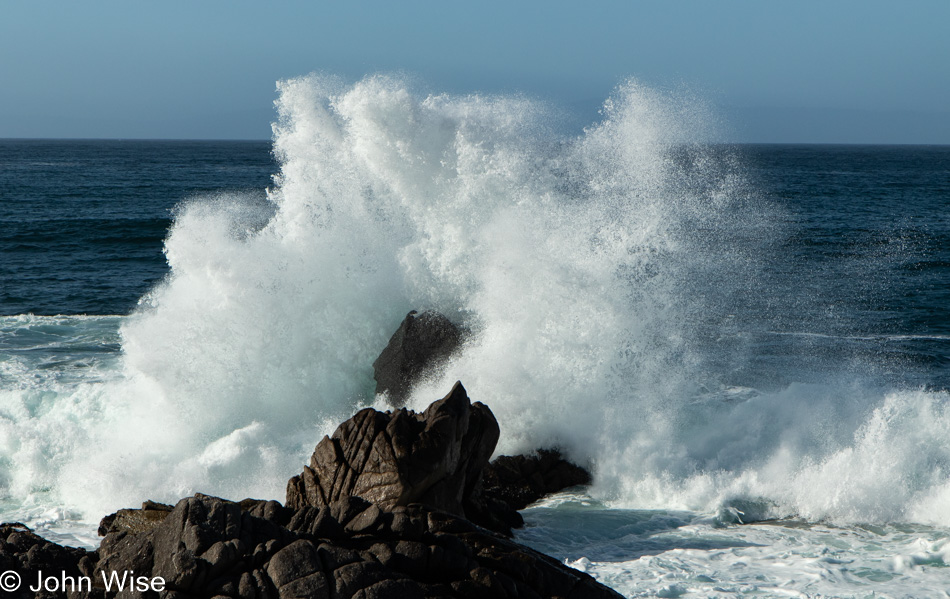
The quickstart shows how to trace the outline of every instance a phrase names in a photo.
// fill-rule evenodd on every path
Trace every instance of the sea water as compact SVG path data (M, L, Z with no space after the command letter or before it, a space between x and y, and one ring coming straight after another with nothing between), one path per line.
M462 379L472 398L490 405L502 426L499 454L556 446L595 473L592 488L557 495L525 510L527 525L516 538L600 579L628 596L699 597L731 596L940 597L950 587L950 147L733 146L717 144L716 118L699 101L626 82L605 102L601 120L577 133L556 108L523 97L453 96L422 91L398 77L372 76L354 84L319 75L280 83L273 143L4 141L0 143L0 503L3 520L20 520L59 542L93 546L95 522L106 513L150 499L170 502L194 492L282 499L286 479L299 472L317 440L360 406L385 404L373 395L372 362L409 309L437 309L473 331L450 365L416 386L410 404L420 409Z

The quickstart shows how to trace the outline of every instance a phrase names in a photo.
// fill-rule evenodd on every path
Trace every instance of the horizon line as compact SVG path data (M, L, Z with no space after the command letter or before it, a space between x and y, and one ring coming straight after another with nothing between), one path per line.
M0 142L154 142L182 143L189 142L226 143L273 143L274 139L230 138L165 138L139 137L119 138L97 137L4 137L0 136ZM726 146L842 146L865 147L950 147L950 143L892 142L881 143L853 142L761 141L713 141L700 143L699 145Z

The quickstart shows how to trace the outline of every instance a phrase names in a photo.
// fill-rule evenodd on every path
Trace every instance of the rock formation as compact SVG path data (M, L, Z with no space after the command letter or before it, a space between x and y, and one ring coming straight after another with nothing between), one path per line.
M394 407L403 407L413 384L422 375L443 364L461 343L462 333L454 324L441 314L431 311L418 313L414 309L405 318L373 365L377 394L386 393L390 404Z
M416 504L385 510L358 497L344 497L321 508L307 507L294 511L273 502L260 502L248 511L237 504L204 495L183 499L153 530L143 533L111 533L102 541L96 573L128 570L162 577L171 598L184 599L193 597L272 598L376 598L477 597L493 598L514 597L620 597L585 574L566 567L553 559L491 533L453 515Z
M415 599L442 597L475 598L620 598L590 577L479 525L510 533L512 508L482 491L482 473L498 439L499 427L488 407L471 402L460 383L420 415L405 409L384 413L362 410L319 443L308 466L288 483L287 507L276 502L249 499L238 503L203 495L182 499L173 507L146 501L142 509L122 510L103 519L99 529L104 538L97 552L58 546L13 523L0 526L0 569L17 571L25 582L11 597L88 597L92 598L135 597L266 599L308 598ZM579 479L555 453L540 452L537 456L505 459L489 468L492 492L502 499L525 501L529 493ZM40 573L78 579L85 577L92 585L78 590L65 585L35 594L28 590ZM125 572L143 581L161 581L161 592L145 587L119 592L115 585Z
M402 408L393 413L364 409L340 426L332 435L321 440L303 472L288 482L286 505L295 510L306 506L323 507L345 496L361 497L387 510L418 502L472 520L489 528L510 534L510 527L522 524L519 515L499 504L496 517L482 499L480 484L482 474L499 438L499 427L491 411L479 402L471 404L462 383L456 383L451 392L419 414Z

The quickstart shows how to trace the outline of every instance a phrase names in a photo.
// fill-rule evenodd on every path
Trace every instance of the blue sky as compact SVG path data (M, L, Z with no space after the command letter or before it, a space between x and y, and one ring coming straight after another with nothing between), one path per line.
M356 79L367 73L401 71L417 76L429 91L523 93L562 105L577 113L579 123L596 119L596 108L619 82L630 76L656 88L686 89L704 98L722 116L724 140L763 142L876 143L950 143L950 1L924 0L897 4L871 0L822 2L733 1L597 2L468 2L444 1L361 2L205 0L160 2L7 0L0 5L0 137L47 137L269 139L276 80L319 70Z

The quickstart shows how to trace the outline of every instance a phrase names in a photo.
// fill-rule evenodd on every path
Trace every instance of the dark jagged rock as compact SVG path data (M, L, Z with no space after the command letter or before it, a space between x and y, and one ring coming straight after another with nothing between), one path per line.
M591 480L590 474L586 470L563 459L558 450L537 450L534 455L500 456L486 467L483 473L483 490L486 497L504 501L511 509L520 510L545 496L573 486L590 484Z
M444 316L431 310L420 313L411 310L403 321L373 365L377 394L387 393L389 404L398 408L404 405L414 382L423 374L443 364L460 344L462 335L459 329Z
M294 510L308 506L323 507L347 496L361 497L387 510L412 503L420 503L474 520L488 527L510 534L510 526L520 524L520 517L498 503L487 504L481 499L480 478L499 438L499 427L491 411L480 402L471 404L462 384L457 382L449 394L420 413L401 408L393 413L364 409L340 426L332 435L321 440L303 472L288 482L286 505Z
M241 508L239 504L201 495L182 500L156 527L143 533L111 532L104 538L96 571L130 570L164 578L169 595L180 598L205 597L308 597L381 599L411 597L531 597L618 598L617 594L594 581L589 575L564 566L551 558L493 534L461 518L418 504L397 507L388 512L358 497L344 497L321 508L303 507L284 525Z
M318 445L310 466L288 483L288 507L273 501L247 499L238 503L200 494L179 501L174 508L147 501L140 510L122 510L102 520L103 541L96 552L60 547L15 524L0 525L0 571L12 570L33 582L40 571L91 580L89 589L69 593L60 588L34 596L53 599L135 597L264 599L313 598L341 599L561 597L571 599L616 599L621 596L586 575L482 527L479 518L506 526L505 517L520 517L499 499L481 496L480 477L498 438L498 425L487 406L471 404L460 383L420 415L403 409L390 414L364 409ZM556 459L543 453L513 469L545 484L565 478ZM133 572L137 580L160 581L162 591L106 589L106 578ZM14 597L34 597L26 583Z

